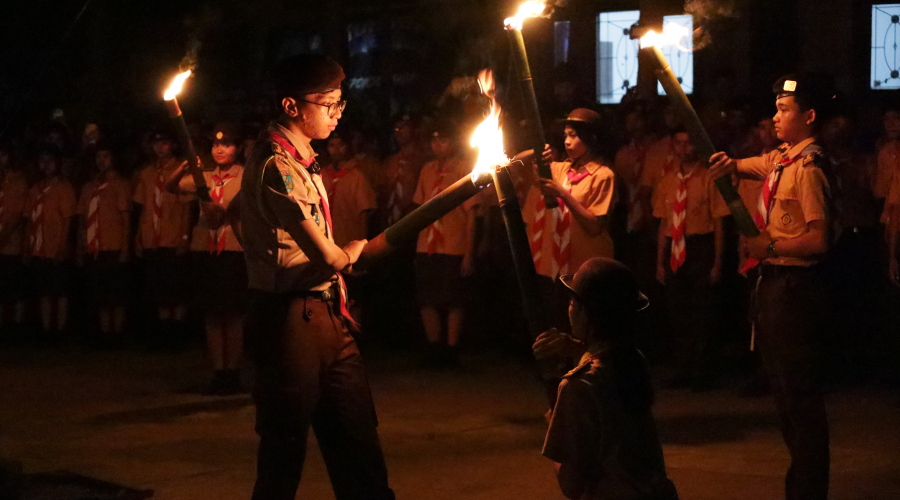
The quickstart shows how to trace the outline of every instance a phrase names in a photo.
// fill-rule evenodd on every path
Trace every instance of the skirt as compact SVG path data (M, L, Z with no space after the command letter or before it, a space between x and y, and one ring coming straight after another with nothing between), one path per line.
M145 269L146 300L157 306L172 306L184 304L189 295L188 268L187 257L178 255L175 248L158 248L144 251Z
M248 298L248 284L246 264L243 252L235 251L224 251L219 254L210 254L206 252L192 252L190 257L192 263L194 280L193 293L193 302L197 308L207 313L241 315L246 311Z
M120 262L121 251L105 251L100 253L95 257L90 255L85 258L85 290L89 301L97 306L121 306L127 304L131 291L131 272L128 264Z

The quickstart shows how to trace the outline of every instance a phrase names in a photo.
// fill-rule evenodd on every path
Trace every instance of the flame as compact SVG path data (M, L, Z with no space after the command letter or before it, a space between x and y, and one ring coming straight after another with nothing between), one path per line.
M186 79L191 76L192 72L191 70L188 70L176 76L170 86L166 91L164 95L164 100L168 101L174 99L181 90Z
M500 109L494 98L493 76L491 70L483 70L479 75L479 84L484 94L492 99L490 114L486 118L475 130L470 142L471 146L478 149L478 157L472 173L473 180L491 173L496 167L509 164L509 160L503 149L503 136L500 124Z
M521 4L516 16L505 19L505 25L507 29L522 29L525 19L532 17L538 17L543 13L546 7L546 2L542 0L529 0Z
M681 44L684 37L691 35L689 29L674 22L670 22L664 27L662 35L651 30L639 40L642 48L651 47L674 46L681 50L686 52L690 50Z

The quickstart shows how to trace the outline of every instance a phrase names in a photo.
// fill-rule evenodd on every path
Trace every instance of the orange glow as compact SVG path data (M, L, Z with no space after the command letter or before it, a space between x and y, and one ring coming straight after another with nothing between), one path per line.
M187 78L191 76L192 72L191 70L188 70L176 76L170 86L166 91L164 95L164 100L169 101L175 98L182 89L184 83Z
M505 20L505 25L507 29L522 29L525 19L532 17L538 17L543 13L546 7L546 3L541 0L528 0L521 5L516 15Z
M652 30L640 39L641 48L652 47L657 47L674 46L683 51L690 51L680 43L686 36L690 36L690 29L673 22L669 22L664 28L662 34L658 34Z
M500 109L494 98L493 76L491 70L483 70L479 75L479 84L484 94L492 99L490 113L474 132L470 142L471 146L478 149L478 157L472 173L473 181L485 175L489 175L496 167L508 165L509 160L503 149L503 136L500 124Z

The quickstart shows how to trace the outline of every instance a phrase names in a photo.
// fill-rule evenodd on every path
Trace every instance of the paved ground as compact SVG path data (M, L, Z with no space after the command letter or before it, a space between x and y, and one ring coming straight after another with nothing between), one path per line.
M0 455L22 461L28 472L67 470L137 488L153 488L157 499L247 499L252 485L256 438L253 432L253 410L248 397L205 398L190 391L201 383L206 363L200 351L177 354L63 352L8 348L0 354ZM542 393L527 369L513 359L487 355L465 358L467 369L461 373L423 371L404 355L368 353L367 360L381 425L380 431L394 489L399 499L561 499L550 464L539 455L544 430ZM706 393L662 392L655 410L663 438L668 470L684 500L775 499L780 497L782 476L788 464L770 399L740 399L722 391ZM833 432L833 500L900 499L900 411L896 396L872 388L831 393L828 400ZM333 498L318 450L312 445L299 498Z

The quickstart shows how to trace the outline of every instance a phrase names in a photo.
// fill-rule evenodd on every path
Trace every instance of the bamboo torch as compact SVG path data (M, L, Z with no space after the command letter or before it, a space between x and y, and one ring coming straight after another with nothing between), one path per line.
M187 70L175 77L172 83L163 95L169 114L175 125L180 144L184 150L189 169L195 183L199 200L207 203L211 201L209 190L201 169L199 157L196 152L180 107L177 100L177 95L181 90L186 79L192 75L191 70Z
M683 124L686 128L699 157L708 162L709 159L716 151L696 112L685 94L672 69L659 47L671 45L680 47L682 37L690 35L689 30L675 23L669 23L660 35L651 30L641 39L641 50L650 55L655 65L654 71L656 76L679 115ZM759 231L729 176L716 179L715 184L727 205L741 233L747 237L759 236Z
M549 165L544 163L542 156L546 143L529 63L522 31L525 18L540 16L546 8L546 2L539 0L528 0L521 5L516 16L506 19L505 24L511 48L511 53L514 60L521 91L523 97L526 119L531 128L530 133L530 143L534 150L534 159L538 168L538 176L550 180L552 176ZM556 208L558 204L557 198L546 196L545 203L548 208Z

